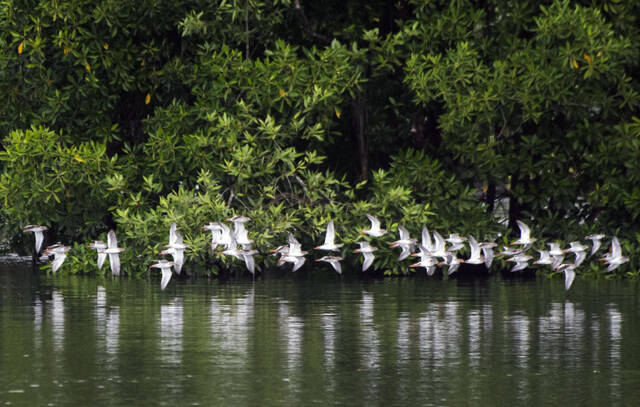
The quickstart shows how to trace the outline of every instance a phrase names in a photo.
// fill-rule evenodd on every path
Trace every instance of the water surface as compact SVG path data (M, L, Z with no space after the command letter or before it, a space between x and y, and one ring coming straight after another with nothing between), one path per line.
M41 275L24 266L0 265L0 405L373 405L396 406L419 405L636 405L640 397L640 319L637 282L628 280L577 281L569 293L564 292L562 279L507 280L500 278L439 280L419 277L365 281L321 273L295 275L275 271L263 280L218 281L206 279L172 282L165 292L159 290L159 281Z

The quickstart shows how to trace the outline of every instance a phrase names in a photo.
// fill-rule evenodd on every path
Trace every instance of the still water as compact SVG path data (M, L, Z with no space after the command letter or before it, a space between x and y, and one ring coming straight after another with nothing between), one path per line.
M637 281L577 281L567 295L561 279L506 280L499 278L438 280L419 277L365 281L321 273L294 275L275 272L263 280L220 281L205 279L173 282L161 293L158 279L136 280L34 274L28 267L0 265L0 405L367 405L401 406L422 405L640 405L640 320L639 287Z

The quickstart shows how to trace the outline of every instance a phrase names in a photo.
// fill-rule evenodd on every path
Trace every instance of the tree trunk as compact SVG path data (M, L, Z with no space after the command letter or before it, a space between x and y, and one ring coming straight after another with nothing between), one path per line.
M520 203L513 192L516 187L520 181L518 171L515 171L511 178L511 182L509 194L510 199L509 202L509 228L517 231L518 229L516 222L520 217L521 209Z
M352 123L352 134L355 140L357 147L359 163L359 177L360 181L368 180L368 148L367 141L364 129L365 123L364 103L362 94L360 92L355 98L352 103L353 114Z

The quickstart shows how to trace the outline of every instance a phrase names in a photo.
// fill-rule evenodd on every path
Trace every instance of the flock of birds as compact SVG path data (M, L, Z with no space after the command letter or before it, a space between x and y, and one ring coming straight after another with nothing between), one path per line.
M493 242L479 242L472 236L464 237L451 233L447 239L435 231L431 234L425 226L422 230L421 241L411 237L407 229L398 225L399 240L388 243L391 248L401 248L398 262L414 256L420 259L409 267L424 268L429 276L433 275L438 267L447 266L447 273L452 274L463 264L483 265L489 270L495 257L504 257L506 261L516 263L509 271L514 272L526 269L530 264L547 265L556 271L564 273L566 290L570 289L575 277L575 271L587 257L597 254L605 235L599 234L585 237L592 242L589 254L589 247L577 241L570 242L569 247L563 249L558 242L548 243L550 250L538 250L538 259L528 254L537 239L531 236L531 230L524 222L517 221L521 237L497 253L493 250L499 245ZM233 224L233 229L223 222L211 222L201 228L212 232L211 249L222 248L221 254L243 261L248 271L254 275L256 266L254 256L260 253L252 247L253 243L245 226L251 219L245 216L235 216L225 220ZM165 289L174 273L180 275L184 261L184 252L188 247L174 222L170 227L169 242L159 254L172 256L172 260L158 260L149 267L160 269L162 274L161 289ZM98 240L88 246L98 254L97 267L101 269L107 256L113 276L120 276L120 253L126 249L118 247L115 231L109 230L106 243ZM286 244L270 250L271 255L279 255L278 266L291 262L294 273L305 264L308 251L303 251L301 243L290 233ZM619 240L614 236L611 240L611 249L598 259L608 265L607 271L612 271L630 259L623 255ZM70 246L56 244L45 248L44 255L53 255L52 272L56 272L66 259ZM330 220L326 229L324 243L314 250L338 253L343 245L336 243L334 222ZM353 252L363 254L362 272L370 268L375 259L374 252L379 249L364 239ZM388 233L375 216L367 215L371 225L369 229L361 230L362 234L375 238L381 237ZM47 230L46 226L29 225L24 228L24 232L33 232L35 236L35 255L40 252L44 238L43 233ZM330 264L340 275L342 257L335 255L325 255L315 260ZM470 254L468 258L458 258L458 252L465 247L467 242ZM565 262L566 257L574 255L572 262Z

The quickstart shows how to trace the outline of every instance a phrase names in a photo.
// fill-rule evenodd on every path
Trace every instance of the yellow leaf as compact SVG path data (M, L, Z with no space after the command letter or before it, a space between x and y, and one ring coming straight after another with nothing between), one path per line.
M89 63L86 63L85 68L88 72L90 72L91 68Z
M24 45L24 42L21 42L18 47L17 49L18 53L18 54L22 54Z
M86 161L77 154L74 154L74 159L79 162L84 162Z
M590 55L584 54L584 58L590 65L591 63L591 58L588 56Z
M578 63L574 58L572 61L572 65L576 70L579 66L578 65Z
M147 93L145 99L145 105L148 105L150 103L151 97L150 93Z
M602 55L602 51L599 51L596 56L599 57Z
M334 108L336 117L339 118L341 118L341 113L340 109L336 108Z
M286 94L286 92L282 89L280 89L279 92L280 97L284 97Z
M63 52L65 55L69 53L71 50L69 48L65 48L64 47Z
M103 46L104 49L107 50L109 49L109 47L108 43L105 43Z

